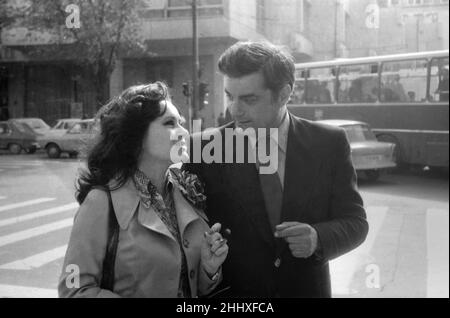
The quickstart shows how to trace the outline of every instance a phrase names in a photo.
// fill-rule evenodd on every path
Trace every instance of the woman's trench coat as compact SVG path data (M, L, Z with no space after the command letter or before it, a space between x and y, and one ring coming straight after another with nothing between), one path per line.
M129 180L124 186L111 192L112 201L117 219L120 226L120 233L115 266L115 277L114 292L99 288L102 275L102 264L106 253L108 222L108 198L106 193L100 190L92 190L80 207L75 218L58 288L60 297L157 297L172 298L178 296L178 291L181 267L181 252L177 241L152 208L146 208L142 203L133 182ZM205 231L209 230L206 217L186 200L178 189L174 187L173 197L184 250L187 260L189 280L192 296L195 297L208 294L213 290L220 280L213 282L200 266L200 251Z

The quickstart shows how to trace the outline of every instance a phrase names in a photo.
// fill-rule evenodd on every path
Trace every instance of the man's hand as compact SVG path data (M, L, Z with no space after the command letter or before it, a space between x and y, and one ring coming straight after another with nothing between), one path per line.
M289 245L292 255L297 258L307 258L313 255L316 251L318 247L318 236L316 231L314 228L307 224L296 222L285 222L276 226L275 238L283 238Z
M216 223L211 227L210 231L205 233L203 242L201 250L201 263L203 267L207 274L211 276L218 272L222 264L225 260L228 254L228 249L227 240L222 238L224 237L219 233L221 229L221 223Z

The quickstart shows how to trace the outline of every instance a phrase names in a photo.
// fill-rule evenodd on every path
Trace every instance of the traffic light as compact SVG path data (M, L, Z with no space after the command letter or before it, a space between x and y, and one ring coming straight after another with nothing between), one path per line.
M183 89L183 94L185 97L189 97L191 95L190 92L190 88L188 83L184 82L182 85Z
M208 105L208 99L209 95L208 84L203 82L200 82L199 85L199 109L203 109L204 107Z

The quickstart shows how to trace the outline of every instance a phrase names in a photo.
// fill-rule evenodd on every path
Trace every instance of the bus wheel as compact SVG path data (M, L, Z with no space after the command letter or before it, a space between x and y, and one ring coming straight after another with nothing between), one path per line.
M13 154L17 154L16 155L21 153L22 151L22 147L18 144L11 144L8 146L8 150Z
M373 182L378 180L381 174L379 170L366 170L365 173L366 177L369 181Z
M396 164L398 169L402 169L406 167L406 165L403 161L403 159L402 148L399 141L395 136L388 134L379 134L376 136L379 141L392 143L396 146L395 147L393 155L393 159Z

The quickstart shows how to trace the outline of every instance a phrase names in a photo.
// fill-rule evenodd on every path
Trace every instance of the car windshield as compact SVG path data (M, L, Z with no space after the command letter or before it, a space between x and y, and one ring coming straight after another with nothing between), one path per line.
M20 123L24 123L34 130L37 129L50 129L50 126L45 123L42 119L22 119L24 120L19 120Z
M73 127L77 122L74 120L61 120L57 122L57 124L51 129L69 129Z
M65 122L61 121L57 123L53 128L54 129L63 129L64 123Z
M75 133L73 134L82 133L87 133L92 129L93 123L94 122L81 122L77 123L73 123L72 127L69 131L69 133Z
M19 122L15 122L14 124L17 129L22 133L33 133L33 131L29 125L24 123Z
M346 126L342 127L346 130L347 135L350 142L358 142L371 141L375 141L376 139L375 135L373 133L369 128L368 126L364 125L348 125L350 126Z

